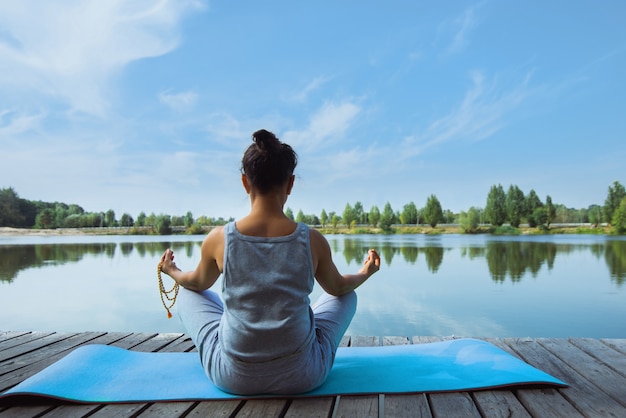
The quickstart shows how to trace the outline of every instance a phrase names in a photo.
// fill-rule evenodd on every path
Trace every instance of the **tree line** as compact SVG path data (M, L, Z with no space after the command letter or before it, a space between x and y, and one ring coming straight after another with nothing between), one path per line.
M177 216L140 212L135 219L129 213L123 213L119 219L111 208L105 212L87 212L80 205L55 202L34 201L21 198L12 187L0 189L0 227L30 228L41 229L76 228L100 228L121 227L136 228L136 233L153 232L159 234L171 234L173 227L186 228L189 233L200 232L204 226L224 225L228 220L203 216L194 219L192 213L188 212L182 216Z
M347 203L342 213L321 211L319 216L312 214L306 215L300 210L295 217L291 208L287 208L285 212L289 218L312 225L331 226L335 228L340 224L353 229L358 225L367 225L380 228L384 231L390 231L393 224L412 225L429 225L434 228L440 224L458 224L462 231L468 233L477 231L479 225L488 224L498 228L506 224L517 229L522 223L541 229L549 229L551 224L588 223L595 225L605 222L613 226L618 234L626 232L626 192L624 187L617 180L608 189L608 194L603 206L594 204L585 209L577 209L569 208L562 204L553 203L551 196L547 195L544 202L532 188L526 195L517 185L510 185L506 192L501 184L493 185L488 193L485 208L471 207L466 211L462 211L456 214L449 210L443 210L440 202L434 193L428 197L423 208L418 208L414 202L406 203L401 210L394 210L388 201L382 211L375 204L369 211L365 211L361 202L357 202L353 205Z
M613 226L615 231L620 234L626 232L626 189L616 180L609 188L604 205L594 204L585 209L568 208L562 204L554 204L549 194L543 202L533 189L526 194L517 185L512 185L505 191L501 184L492 186L487 196L485 208L473 207L456 214L449 210L443 210L440 202L434 193L428 196L424 206L419 209L413 201L403 205L402 210L394 210L388 201L381 211L375 204L367 212L361 202L347 203L341 214L323 209L320 214L305 214L300 209L295 216L292 209L287 206L285 213L291 219L311 225L336 228L340 225L353 229L358 225L367 225L391 232L394 224L411 225L429 225L434 228L440 224L458 224L462 231L468 233L475 232L480 225L488 224L498 228L506 224L517 229L522 223L546 230L554 223L590 223L595 225L605 222ZM113 209L102 212L86 212L80 205L22 199L13 188L0 189L0 227L51 229L60 228L83 228L126 227L162 234L170 234L173 228L184 228L190 233L198 233L208 226L222 225L233 219L215 218L204 216L194 218L191 212L178 216L140 212L136 218L125 212L118 220Z

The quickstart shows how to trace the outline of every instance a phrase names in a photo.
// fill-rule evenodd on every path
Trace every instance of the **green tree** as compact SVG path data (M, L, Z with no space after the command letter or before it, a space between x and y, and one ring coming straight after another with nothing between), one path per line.
M403 210L399 217L400 217L400 223L405 225L412 224L417 224L418 220L418 211L416 206L414 202L410 202L409 204L404 205Z
M0 189L0 226L18 227L25 226L24 224L25 218L21 212L20 207L20 198L13 188Z
M136 220L135 222L135 226L140 227L145 226L146 219L146 215L145 212L141 211L138 215Z
M296 216L295 220L296 222L300 222L304 223L305 222L305 218L304 214L302 210L299 210Z
M343 223L348 227L350 226L353 220L356 220L356 215L354 210L351 205L347 203L344 209L342 216Z
M535 189L531 189L526 199L526 213L527 221L530 227L537 227L535 226L545 223L535 218L536 213L537 214L541 212L536 212L536 209L543 207L543 204L534 190Z
M506 196L502 186L499 184L496 186L492 186L488 195L487 201L484 213L487 222L495 226L500 226L506 221Z
M380 227L385 231L391 231L391 226L394 222L395 215L393 210L389 202L387 202L380 217L379 222Z
M331 223L333 227L334 228L336 229L338 224L341 220L339 216L335 214L333 214L331 218Z
M517 228L520 224L524 213L525 199L524 194L520 188L515 185L511 185L508 190L506 196L505 202L507 217L511 225L512 226Z
M360 224L367 223L366 219L366 215L362 204L360 201L357 201L354 206L353 210L354 216L355 221L356 219L356 223Z
M328 221L328 216L325 210L323 209L320 215L320 222L323 228L324 227L325 227Z
M599 225L602 221L602 207L598 205L590 205L588 209L588 219L591 224L595 226ZM557 212L558 214L558 210L557 208Z
M158 234L163 235L167 235L171 234L172 231L171 226L171 217L168 215L162 215L164 214L156 216L156 221L155 228Z
M112 209L110 209L106 212L105 217L105 223L107 227L112 227L116 226L116 222L115 213Z
M621 185L618 181L614 181L613 186L609 186L608 190L608 194L603 208L604 217L606 222L611 223L613 218L613 215L615 211L619 206L626 195L626 191L623 185Z
M54 210L50 208L46 208L37 215L36 220L36 227L42 229L49 229L54 228L55 214Z
M617 209L613 212L612 225L615 230L617 234L622 234L626 233L626 196L621 201Z
M191 211L189 211L185 214L184 219L184 226L188 228L192 226L194 223L194 218Z
M467 212L461 212L459 216L459 225L463 232L467 233L471 233L476 231L480 222L480 213L476 208L472 206Z
M552 199L550 195L546 195L546 203L545 207L546 209L546 226L549 228L551 224L554 220L556 217L556 209L552 202Z
M547 223L548 216L546 207L542 206L538 207L537 206L533 212L531 219L532 218L533 220L533 227L538 227L543 228Z
M128 227L132 226L134 222L132 216L127 213L124 213L120 219L120 225L124 227ZM69 215L72 216L77 216L75 215Z
M381 215L379 210L377 206L373 205L370 210L368 214L368 223L374 227L376 227L378 224L380 220Z
M426 205L422 213L424 220L424 222L428 224L433 228L440 222L443 216L443 211L440 203L436 196L432 193L427 199Z
M447 209L445 211L444 209L442 216L442 220L441 222L445 224L451 224L455 223L456 216L455 215L451 210Z
M294 217L293 212L291 208L287 207L287 209L285 211L285 216L289 219L293 221L294 219Z

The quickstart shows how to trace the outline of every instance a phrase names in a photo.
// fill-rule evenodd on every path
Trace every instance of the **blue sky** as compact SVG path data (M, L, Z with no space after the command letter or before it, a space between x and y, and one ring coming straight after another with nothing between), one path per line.
M395 210L412 201L421 208L430 194L436 194L444 209L455 211L484 206L489 189L493 184L514 185L575 209L603 203L612 181L626 182L626 3L620 0L527 2L335 1L296 2L288 1L47 1L0 2L0 187L13 187L22 198L80 204L87 211L115 210L118 219L125 211L135 217L140 211L181 215L190 210L194 216L241 217L250 207L240 181L240 160L254 130L268 128L299 153L296 187L286 206L316 215L323 210L341 213L346 204L360 201L366 209L389 202Z

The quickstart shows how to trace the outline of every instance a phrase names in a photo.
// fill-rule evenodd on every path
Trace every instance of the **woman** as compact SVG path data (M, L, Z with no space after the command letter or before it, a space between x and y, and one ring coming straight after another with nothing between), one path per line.
M173 252L168 248L162 258L162 270L182 286L178 296L180 318L198 349L203 367L215 385L225 391L242 395L263 394L290 394L310 391L323 383L331 369L337 348L356 310L356 295L353 291L380 268L380 257L374 250L370 250L362 268L354 275L341 275L332 260L330 248L325 238L317 231L287 218L284 213L284 206L293 186L297 155L290 146L279 141L271 132L260 130L253 134L253 142L245 152L242 161L242 183L250 197L251 212L242 219L211 230L203 242L200 262L194 271L183 272L175 265ZM309 298L315 279L325 291L311 309ZM222 302L216 293L208 290L223 273Z

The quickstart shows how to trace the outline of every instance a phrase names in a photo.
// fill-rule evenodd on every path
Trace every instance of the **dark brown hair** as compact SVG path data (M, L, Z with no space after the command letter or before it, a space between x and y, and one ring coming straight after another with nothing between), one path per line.
M297 163L297 155L293 149L288 144L281 142L272 132L262 129L253 133L252 137L253 143L248 147L243 156L241 169L243 174L247 176L249 184L263 194L267 193L285 184L293 174Z

